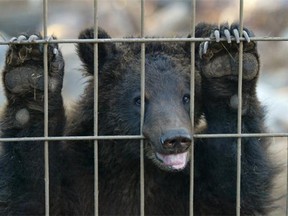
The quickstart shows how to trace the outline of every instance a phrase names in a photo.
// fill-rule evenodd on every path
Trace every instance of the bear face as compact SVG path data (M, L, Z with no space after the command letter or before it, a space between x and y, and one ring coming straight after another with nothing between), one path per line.
M147 54L146 58L145 89L145 108L143 128L143 133L145 137L145 148L146 156L152 160L157 165L161 168L167 170L178 170L182 169L186 166L189 156L189 149L191 142L192 131L189 113L190 100L190 94L189 75L190 71L180 65L177 68L177 62L171 61L171 56L167 57L160 54L156 56ZM133 62L133 66L128 64L128 72L124 75L120 85L115 84L118 92L121 89L125 89L122 96L118 97L111 106L121 110L127 110L127 113L123 112L119 118L123 124L120 128L130 128L134 130L131 134L139 134L140 130L140 82L136 81L140 79L140 67L140 62ZM118 132L121 134L127 134L127 131L123 130ZM178 71L182 72L180 77ZM125 100L125 104L120 102ZM122 67L121 71L126 70ZM131 86L131 82L135 83Z
M187 45L182 43L172 45L167 43L155 44L151 43L146 45L145 56L145 109L143 127L143 134L145 137L145 155L157 166L161 169L168 171L178 171L185 168L190 157L189 152L193 131L191 126L190 111L190 66L190 54L186 51ZM101 69L99 73L99 119L99 127L104 124L101 119L105 122L105 134L122 135L140 135L140 123L141 93L140 89L141 65L141 48L140 44L121 44L112 48L113 52L104 56L111 56L104 61L100 60ZM126 155L139 158L139 147L135 144L126 149L124 146ZM198 99L200 92L199 79L196 79L196 96ZM200 115L200 102L195 107L196 110L197 122ZM112 52L104 45L100 45L99 52L103 54L105 50ZM80 38L84 38L88 35L91 36L91 32L83 32ZM101 28L99 35L107 35ZM87 56L82 57L86 63L90 62L90 60L86 60ZM83 45L79 45L78 50L81 50ZM110 127L110 133L106 130Z

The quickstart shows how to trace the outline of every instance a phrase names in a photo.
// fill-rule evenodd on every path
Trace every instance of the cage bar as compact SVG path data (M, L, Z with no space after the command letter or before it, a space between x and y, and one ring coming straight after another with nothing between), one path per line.
M145 113L145 42L144 42L142 43L141 44L141 81L140 79L141 85L141 102L140 121L140 132L143 137L144 111ZM145 185L144 172L144 141L142 138L140 141L140 215L143 216L145 215L145 188L144 183ZM145 0L141 0L141 38L145 38Z
M286 138L286 161L287 159L286 164L286 204L285 209L286 207L285 211L286 209L286 216L288 216L288 195L287 197L288 191L288 163L287 165L288 161L288 135Z
M48 128L49 128L48 123L49 119L48 106L48 43L44 43L44 47L43 51L44 53L43 57L44 63L44 136L46 139L49 135ZM45 188L45 215L48 216L50 215L50 197L49 192L50 194L49 187L49 144L48 140L44 140L44 166L45 172L44 170ZM43 38L47 41L47 31L48 11L48 0L43 0Z
M190 53L191 57L190 68L191 69L190 74L190 108L191 128L195 128L194 122L195 108L195 42L191 42L190 47L191 45ZM189 212L190 216L194 216L194 137L192 137L190 153L190 197L189 203L190 201ZM191 0L191 28L190 30L191 38L195 38L195 30L196 10L196 0Z
M94 43L94 135L97 136L98 134L98 81L99 83L98 76L98 47L98 43ZM99 215L99 200L98 202L99 196L99 185L98 178L99 180L98 171L98 140L94 140L94 215L97 216ZM98 39L98 0L94 0L94 38Z
M210 38L176 38L178 37L172 38L168 38L164 37L162 38L113 38L109 39L105 38L106 39L100 38L96 39L52 39L48 41L44 39L41 40L41 39L33 41L33 43L46 44L50 44L55 43L59 44L63 43L64 44L69 43L67 44L74 43L137 43L158 42L198 42L213 41L216 39ZM268 37L251 37L250 40L253 41L288 41L288 37L270 37L266 36ZM21 44L25 44L30 43L32 42L24 41L19 42L17 41L13 42L9 41L0 41L0 45ZM240 41L244 41L246 40L244 37L240 37ZM220 38L220 41L226 41L226 39L224 38ZM231 38L231 41L235 41L235 38Z
M127 139L125 140L136 139L144 139L144 136L140 135L110 135L106 136L69 136L55 137L51 136L47 137L32 137L10 138L0 138L0 142L14 142L35 141L65 141L72 140L70 141L85 140L108 140L112 139L119 140ZM237 134L194 134L193 137L194 138L236 138L240 137L244 138L251 137L259 137L257 138L264 137L288 137L288 133L247 133L249 134L242 133L241 135Z
M241 136L242 130L242 87L243 81L242 83L243 75L243 41L241 41L239 45L239 54L238 83L238 103L237 124L237 133ZM241 215L241 157L242 141L242 137L240 136L237 139L237 179L236 188L237 186L236 193L236 215L239 216ZM243 4L244 4L243 0L239 0L240 7L239 12L239 27L240 35L244 34L243 33Z

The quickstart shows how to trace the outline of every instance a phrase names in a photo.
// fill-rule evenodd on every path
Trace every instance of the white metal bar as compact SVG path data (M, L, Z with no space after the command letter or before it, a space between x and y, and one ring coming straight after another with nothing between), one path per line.
M115 136L109 135L105 136L74 136L52 137L53 136L45 137L33 137L11 138L0 138L0 142L13 142L34 141L53 141L82 140L108 140L113 139L117 140L126 139L126 140L131 139L145 139L144 136L140 135L117 135ZM196 138L236 138L240 137L244 138L253 137L288 137L287 133L255 133L248 134L242 133L241 135L239 134L194 134L193 137Z
M44 46L44 54L43 58L44 62L44 136L46 139L49 135L48 126L49 115L48 110L48 44L46 43L42 46ZM48 216L50 215L50 197L49 192L50 194L49 187L50 187L49 182L49 144L47 140L44 143L44 165L45 169L44 173L45 185L45 215ZM48 11L48 0L43 0L43 37L46 42L47 37L47 31Z
M17 42L19 41L14 42L8 41L0 41L0 45L19 44L38 43L43 44L58 43L56 44L67 43L137 43L158 42L198 42L213 41L216 39L202 37L204 38L177 38L179 37L171 38L167 38L163 37L165 38L122 38L100 39L53 39L48 41L43 39L42 40L38 40L31 42L25 41ZM250 40L253 41L288 41L288 37L251 37ZM246 39L242 37L240 37L240 41L245 41ZM220 41L226 41L226 39L221 37ZM231 37L231 41L235 41L235 39Z
M286 139L286 207L285 205L286 209L286 216L288 216L288 195L287 197L288 191L288 163L287 165L288 161L288 136Z
M145 43L143 43L145 42L141 43L141 109L140 132L143 137L144 112L145 114ZM140 215L143 216L145 215L145 188L144 169L145 169L144 164L144 141L142 138L140 141ZM145 0L141 0L141 38L145 38Z
M94 43L94 136L98 136L98 84L99 80L98 79L98 43ZM99 215L99 185L98 164L98 140L94 140L94 215L97 216ZM98 1L94 0L94 38L98 39Z
M191 42L190 57L191 58L190 65L190 108L191 128L194 129L195 127L194 123L195 117L194 119L195 111L195 42ZM194 216L194 137L192 137L192 140L190 150L190 193L189 204L190 202L189 208L189 212L190 216ZM190 30L191 38L195 38L195 30L196 10L196 0L191 0L191 28Z
M0 138L0 142L14 142L35 141L55 141L82 140L109 140L113 139L117 140L121 140L126 139L124 140L134 139L136 140L145 139L145 137L141 135L117 135L115 136L109 135L105 136L74 136L52 137L53 136L45 137L32 137L10 138ZM210 138L236 138L240 137L244 138L257 137L288 137L288 133L255 133L247 134L243 133L241 134L195 134L194 133L193 138L203 138L201 139Z
M238 118L237 125L237 133L241 136L242 130L242 93L243 65L243 42L241 41L239 45L239 64L238 73L239 71L238 80L238 107L237 120ZM236 186L237 184L236 203L236 215L239 216L241 215L241 159L242 141L242 137L240 136L237 139L237 181ZM240 26L239 25L240 31L240 35L242 35L243 31L243 4L244 4L243 0L239 0L240 6L239 14Z

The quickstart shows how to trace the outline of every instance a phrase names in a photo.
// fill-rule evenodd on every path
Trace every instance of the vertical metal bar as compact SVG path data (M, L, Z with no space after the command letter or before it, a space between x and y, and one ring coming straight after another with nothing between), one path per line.
M238 118L237 125L237 132L240 136L242 132L241 130L242 122L242 88L243 68L243 42L241 41L239 45L239 66L238 71L239 69L238 84L238 107L237 120ZM241 157L242 141L241 137L238 137L237 140L237 181L236 186L237 190L236 205L236 216L240 216L241 210ZM243 4L244 4L243 0L239 0L240 6L239 14L240 26L240 35L243 35Z
M143 135L143 130L145 106L145 43L141 43L141 119L140 124L141 135ZM144 177L144 141L145 140L141 139L140 144L140 215L143 216L145 215L145 188L144 186L145 182ZM144 19L145 13L145 0L141 0L141 37L144 38L145 36L144 30L145 18Z
M191 126L193 130L195 127L194 123L195 103L195 42L191 42L191 51L190 49L191 55L191 60L190 65L191 69L190 73L190 110ZM192 137L191 149L190 154L191 154L190 159L191 157L190 166L190 204L189 208L190 216L194 216L194 138ZM196 9L196 0L191 0L191 37L194 38L195 36L195 29Z
M288 216L288 195L287 197L288 191L288 137L286 137L286 216Z
M95 43L94 46L94 136L98 135L98 43ZM98 199L99 191L98 178L99 180L98 171L98 140L94 140L94 215L97 216L99 215L99 204ZM98 1L94 0L94 38L98 38Z
M44 43L44 54L43 58L44 64L44 138L48 137L48 107L48 43ZM48 141L44 141L44 161L45 171L44 175L45 185L45 216L49 216L50 212L50 206L49 200L50 202L49 189L49 145ZM48 0L43 0L43 37L47 39L47 30L48 10Z

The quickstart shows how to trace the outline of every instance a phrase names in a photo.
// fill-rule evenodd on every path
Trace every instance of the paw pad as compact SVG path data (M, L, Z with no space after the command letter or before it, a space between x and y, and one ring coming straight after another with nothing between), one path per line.
M21 109L16 113L15 118L18 123L22 126L26 124L26 122L27 124L30 118L30 114L29 112L26 108L22 108L24 109Z
M239 29L236 24L229 28L225 25L221 25L219 29L212 29L211 33L210 38L215 40L202 42L199 47L199 53L201 61L201 72L205 77L210 78L232 77L236 80L239 73L239 52L240 34ZM256 43L250 40L253 35L254 34L247 29L243 29L242 35L245 40L243 44L243 60L242 64L243 80L251 80L258 76L259 68L259 61L256 48Z

